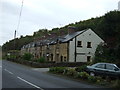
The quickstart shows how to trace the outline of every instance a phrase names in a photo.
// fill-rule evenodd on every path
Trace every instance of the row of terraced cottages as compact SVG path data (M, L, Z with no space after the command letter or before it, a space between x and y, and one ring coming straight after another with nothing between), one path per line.
M89 62L93 60L95 52L97 47L100 43L104 43L104 41L94 32L90 29L86 29L86 30L74 32L75 33L70 33L66 35L54 37L55 38L48 38L44 39L34 42L28 43L30 44L24 45L21 49L21 54L28 53L30 53L34 55L34 59L35 58L45 57L46 60L50 62Z

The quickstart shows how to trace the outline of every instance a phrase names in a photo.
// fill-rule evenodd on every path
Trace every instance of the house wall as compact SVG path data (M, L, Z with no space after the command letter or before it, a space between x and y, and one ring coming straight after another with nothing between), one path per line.
M56 43L58 44L53 44L49 46L49 61L60 62L67 62L68 57L67 52L67 43Z
M68 47L67 43L61 43L60 46L60 51L59 62L67 62L68 58L67 47L68 49L67 45Z
M71 40L73 41L69 41L69 62L74 62L75 58L75 39L75 38Z
M49 61L55 61L55 51L56 45L53 44L49 46L50 48L50 54Z
M42 46L42 57L45 57L46 50L46 46L44 46L46 45Z
M101 38L90 29L81 34L76 37L76 62L87 62L87 56L91 56L91 61L94 56L97 46L102 42L104 42ZM69 62L74 62L75 60L75 37L73 40L68 43L70 43L69 48ZM78 41L82 41L82 47L77 47L77 43ZM87 48L87 42L91 42L92 47L91 48Z
M40 58L41 57L40 54L40 48L42 47L38 46L40 47L36 47L36 58Z

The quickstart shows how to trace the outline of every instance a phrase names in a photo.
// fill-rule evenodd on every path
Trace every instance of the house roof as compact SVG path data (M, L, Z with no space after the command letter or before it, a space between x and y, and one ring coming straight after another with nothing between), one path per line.
M85 30L80 31L72 33L73 34L68 34L60 39L61 42L65 42L69 41L78 35L79 35L88 30L89 29L85 29Z
M38 46L52 44L56 44L58 42L64 43L69 41L75 37L79 35L88 30L90 29L86 29L81 31L80 31L72 33L73 34L69 34L61 36L56 36L52 38L48 38L40 40L36 42L32 42L28 44L23 46L24 48L33 47L35 46L35 44Z
M85 30L80 31L72 33L73 34L62 35L64 36L58 36L55 38L51 40L49 44L54 44L58 42L64 43L69 41L78 35L79 35L88 30L89 29L85 29Z

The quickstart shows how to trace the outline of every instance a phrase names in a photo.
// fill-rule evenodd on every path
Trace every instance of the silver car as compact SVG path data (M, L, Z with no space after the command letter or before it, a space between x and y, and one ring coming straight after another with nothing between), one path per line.
M106 63L97 63L90 66L87 66L86 71L92 76L98 75L103 76L117 77L120 77L120 69L116 64Z

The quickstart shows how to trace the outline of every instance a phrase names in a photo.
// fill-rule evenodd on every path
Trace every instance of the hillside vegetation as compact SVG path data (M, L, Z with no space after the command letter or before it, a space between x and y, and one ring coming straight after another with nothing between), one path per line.
M39 37L45 36L50 34L54 34L59 35L67 34L68 30L68 26L72 26L76 27L76 31L80 31L87 28L90 28L96 33L106 42L107 46L106 47L108 52L110 52L106 54L110 54L108 56L112 55L113 57L115 54L115 57L119 57L120 56L116 54L120 52L119 48L120 50L120 12L118 11L111 11L109 12L104 15L100 17L93 18L86 20L85 20L78 22L72 23L63 27L59 28L54 28L51 30L44 29L40 29L36 32L34 32L32 36L24 36L26 37L21 36L20 38L16 38L14 41L14 39L9 41L10 42L6 42L2 47L2 50L5 52L9 50L15 50L13 49L20 50L22 46L35 40L36 39L41 38ZM15 40L15 47L13 47L14 43Z

